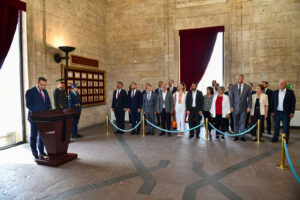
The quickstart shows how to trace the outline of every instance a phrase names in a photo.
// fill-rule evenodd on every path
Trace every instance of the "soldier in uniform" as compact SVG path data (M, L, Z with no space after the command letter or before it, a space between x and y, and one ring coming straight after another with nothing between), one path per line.
M59 79L56 81L58 85L56 89L54 90L53 95L53 100L55 109L63 109L68 108L68 100L67 95L65 89L65 81L62 77L62 79Z
M69 108L76 108L79 115L76 117L75 117L72 128L72 137L73 139L77 139L82 137L82 135L78 134L78 125L80 117L81 111L81 100L80 96L78 92L78 88L77 84L72 84L71 86L72 90L73 91L69 93L68 98L68 104Z

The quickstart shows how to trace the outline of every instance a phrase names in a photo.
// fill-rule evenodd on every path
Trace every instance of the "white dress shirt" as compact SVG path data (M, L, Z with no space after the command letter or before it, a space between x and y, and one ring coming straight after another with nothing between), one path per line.
M196 91L192 91L192 99L193 97L192 107L196 107L196 99L197 89Z
M41 92L42 93L44 97L44 102L45 100L45 95L42 89ZM39 90L38 86L36 86L37 89L40 94L40 88Z
M167 91L164 92L162 91L163 102L165 102ZM163 103L163 108L165 108L165 103Z
M278 101L278 105L277 110L280 111L284 111L284 107L283 104L286 92L286 89L283 90L279 89Z
M118 99L118 91L120 96L120 93L121 89L117 89L116 92L116 99Z
M240 86L241 88L241 93L240 96L242 94L243 90L244 84L238 84L238 91Z
M135 96L136 90L137 89L131 91L131 97Z

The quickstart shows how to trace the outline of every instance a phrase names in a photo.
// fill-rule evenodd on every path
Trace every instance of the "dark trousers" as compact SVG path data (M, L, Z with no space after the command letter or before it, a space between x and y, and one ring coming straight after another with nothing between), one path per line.
M33 122L30 122L31 129L30 140L30 145L32 153L34 156L38 156L38 155L36 144L38 138L38 149L40 154L43 154L44 152L44 144L41 137L40 132L38 129L37 123Z
M206 120L208 117L208 122L212 123L210 122L212 122L211 113L208 111L203 111L203 113L205 120L204 122L206 126ZM210 133L211 131L211 127L208 123L208 129Z
M131 111L129 115L130 119L130 122L132 126L132 128L136 126L137 123L141 121L141 115L137 110L131 109ZM136 130L136 134L137 132L139 135L141 125L139 125ZM132 131L135 132L135 130Z
M74 121L72 127L72 135L74 136L78 134L78 125L80 118L80 114L79 112L79 116L74 118Z
M158 114L156 114L157 123L159 126L161 122L161 118L160 120L161 117L160 114L156 113Z
M188 119L189 123L189 127L190 129L200 124L201 118L201 117L196 109L192 107L190 111L189 120ZM200 127L196 129L196 133L197 137L199 136L200 132ZM190 131L190 136L194 136L195 129Z
M259 118L260 120L260 132L261 130L260 135L260 140L261 138L263 133L264 121L264 115L260 115L259 112L255 111L254 115L252 117L252 122L251 127L254 126L255 122L256 124ZM251 134L253 136L257 136L257 129L258 125L257 127L256 125L254 129L252 129Z
M125 121L125 114L124 110L119 108L115 108L114 112L115 114L116 121L118 128L123 129L124 129L125 124L124 119Z
M250 113L250 112L246 114L246 120L245 125L245 129L248 129L249 125Z
M152 112L146 112L146 119L152 123L153 125L154 123L154 111ZM146 123L146 132L149 133L154 133L154 127L148 123Z
M241 133L246 130L245 128L246 116L247 112L245 111L243 112L237 113L233 113L234 125L234 133L236 134ZM243 137L244 137L244 135L240 136Z
M171 113L167 113L165 109L163 107L163 109L160 115L161 116L161 120L162 128L164 129L171 130ZM162 131L163 133L165 132L163 131Z
M287 134L286 135L286 139L289 139L289 135L290 121L290 116L282 111L277 111L277 112L274 116L274 134L273 138L278 140L280 127L280 123L282 120L283 129L283 133Z
M267 126L267 131L270 135L271 133L271 114L269 110L268 113L268 117L266 118ZM263 133L264 131L264 126L263 128Z
M220 114L216 114L216 115L214 119L215 124L215 128L223 132L227 131L226 130L226 123L227 119L222 117L222 115ZM216 135L219 136L220 134L220 133L216 131Z

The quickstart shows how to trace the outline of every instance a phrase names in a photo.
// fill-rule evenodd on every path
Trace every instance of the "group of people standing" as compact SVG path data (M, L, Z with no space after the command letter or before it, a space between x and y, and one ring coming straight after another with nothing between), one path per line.
M31 120L32 113L50 110L52 109L51 102L48 93L46 89L47 81L45 77L39 77L35 86L28 90L27 90L25 95L26 99L26 106L28 109L28 119L30 123L30 145L32 153L35 159L39 159L40 157L47 156L44 150L44 144L40 135L39 129L38 128L37 123ZM53 92L53 97L54 109L58 109L75 108L77 109L78 115L74 120L72 127L72 139L78 139L82 137L78 132L78 125L80 117L81 111L81 101L80 96L78 92L78 87L75 83L71 85L72 91L67 95L65 88L65 79L59 79L55 82L57 83L57 88ZM38 147L39 153L38 153L36 145L38 139Z
M117 83L117 88L113 94L112 109L115 114L117 125L121 130L124 130L125 112L128 111L130 123L134 128L141 120L141 114L143 114L149 123L147 123L146 134L151 135L155 135L154 127L150 124L155 124L155 117L157 122L156 126L161 126L162 129L159 135L165 135L165 130L171 130L171 119L175 120L177 125L178 136L182 137L185 130L185 123L188 122L190 129L200 124L203 117L213 124L215 128L223 132L230 131L235 134L240 134L256 124L260 118L261 124L261 133L264 133L264 121L267 120L267 133L271 135L271 116L274 116L274 134L271 142L278 142L280 123L281 121L283 125L283 131L287 136L286 141L289 142L289 128L290 120L294 117L296 100L293 90L287 89L287 83L284 79L279 81L279 89L274 91L268 89L268 81L263 81L257 85L255 92L252 83L244 84L244 76L241 74L236 76L236 84L228 84L228 92L214 80L211 86L207 87L204 97L201 91L197 90L197 83L192 83L190 90L186 91L186 87L183 82L179 83L177 87L174 87L174 81L170 80L168 85L159 80L158 84L158 88L154 90L150 84L146 83L144 92L139 91L135 82L131 82L128 93L124 90L122 81ZM200 127L189 131L189 137L192 138L196 135L199 139ZM250 131L253 141L257 141L257 125ZM245 141L244 133L243 135L234 137L234 141L240 140ZM140 125L130 133L133 134L140 134ZM220 133L216 131L216 139L225 139L223 134L220 138ZM209 125L209 134L211 138L211 127ZM119 130L114 133L124 133ZM262 134L259 139L263 141ZM171 136L170 131L167 136Z

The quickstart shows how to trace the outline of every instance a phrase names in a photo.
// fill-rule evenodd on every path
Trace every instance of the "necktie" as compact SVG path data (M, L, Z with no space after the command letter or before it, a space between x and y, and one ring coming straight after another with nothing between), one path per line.
M134 91L132 91L132 98L134 98Z
M40 94L44 102L45 102L45 98L42 92L42 90L38 90L40 91Z
M239 84L239 89L238 87L239 93L240 96L241 94L241 84Z
M119 96L119 90L117 90L117 100Z
M148 102L150 100L151 94L149 91L147 96Z

